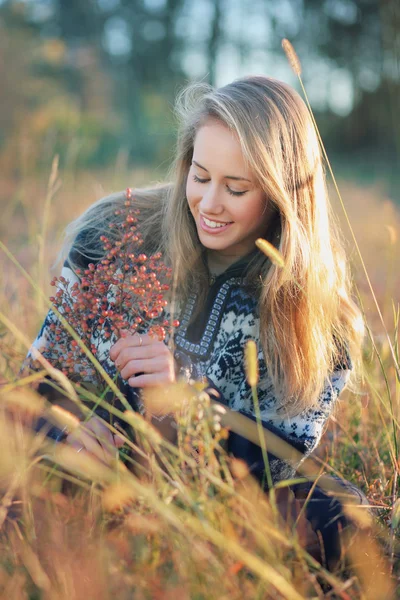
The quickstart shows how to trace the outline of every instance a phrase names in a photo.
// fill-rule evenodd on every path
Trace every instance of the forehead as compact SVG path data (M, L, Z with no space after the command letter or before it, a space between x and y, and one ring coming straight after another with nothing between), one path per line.
M231 130L224 124L216 120L210 120L200 127L195 136L193 158L195 160L210 171L220 172L226 175L234 175L246 177L250 175L250 170L247 166L237 134Z

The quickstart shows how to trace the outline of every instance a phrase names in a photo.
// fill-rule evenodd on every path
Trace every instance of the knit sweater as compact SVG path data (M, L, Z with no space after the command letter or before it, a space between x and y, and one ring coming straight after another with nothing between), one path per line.
M258 346L259 380L257 391L263 426L301 452L305 457L313 451L319 442L324 429L338 397L348 380L352 366L347 351L327 380L316 407L304 410L294 417L287 416L284 401L276 392L266 366L260 341L260 322L256 296L243 283L249 256L237 262L220 275L209 288L204 309L193 319L197 295L195 290L180 310L180 324L174 334L175 358L180 368L180 373L189 379L207 378L211 387L218 390L221 401L233 410L241 413L255 421L255 412L251 390L246 380L244 368L244 348L247 341L254 340ZM264 464L260 447L231 431L227 444L229 453L246 461L252 473L261 481L264 475ZM42 352L46 352L49 342L57 343L50 325L58 320L56 316L50 309L33 345ZM93 341L98 348L98 357L102 365L112 377L116 375L115 364L110 360L109 351L116 339L112 337L107 339L101 337ZM294 477L296 465L286 463L270 453L269 459L273 482ZM138 392L122 380L120 386L133 408L138 409ZM79 280L67 259L62 270L62 276L72 285ZM42 386L42 392L46 393L46 386Z

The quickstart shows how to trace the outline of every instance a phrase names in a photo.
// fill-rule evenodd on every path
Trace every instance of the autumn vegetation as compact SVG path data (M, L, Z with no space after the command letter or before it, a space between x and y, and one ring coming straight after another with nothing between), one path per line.
M127 433L124 450L108 465L32 432L34 423L44 413L58 428L78 426L75 416L50 404L35 391L36 384L52 365L42 362L37 373L21 376L20 366L42 323L54 291L50 281L60 274L61 262L56 262L65 226L95 200L111 192L145 185L162 178L171 146L173 123L164 117L170 108L165 88L161 93L141 79L142 99L127 93L124 106L147 106L145 118L160 135L160 145L145 149L159 169L134 161L122 143L123 121L117 110L109 111L113 87L92 46L75 55L91 67L87 71L67 64L69 38L48 40L28 25L21 10L0 19L0 77L5 90L0 119L3 135L0 141L0 279L0 596L14 600L121 599L206 600L327 598L385 600L400 598L400 520L399 463L400 380L399 357L400 290L400 211L392 189L382 180L357 180L342 168L338 183L341 200L329 175L334 216L340 221L352 270L355 296L363 312L366 329L362 372L358 383L343 393L308 469L320 482L323 473L337 474L356 484L370 500L372 517L363 509L347 506L358 528L344 541L342 559L333 572L304 551L305 524L291 515L284 521L240 461L233 460L223 451L228 429L221 424L222 412L200 385L177 384L151 400L160 406L184 395L186 408L178 414L178 445L169 444L142 416L128 410L117 414L136 432L136 441ZM107 403L104 393L80 389L59 369L51 372L58 386L86 415L85 401ZM376 113L378 100L387 97L383 86L354 108L360 117ZM362 135L344 127L342 140L347 140L349 153L363 145ZM80 88L75 97L43 72L63 73L67 89ZM389 131L387 110L380 123L385 132ZM105 381L103 390L112 388L113 381ZM231 427L245 426L231 419ZM138 140L143 134L135 124ZM141 148L130 154L137 158ZM378 129L379 119L371 119Z

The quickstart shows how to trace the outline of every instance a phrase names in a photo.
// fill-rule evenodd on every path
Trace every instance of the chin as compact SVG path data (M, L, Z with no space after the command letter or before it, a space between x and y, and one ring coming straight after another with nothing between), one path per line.
M201 244L206 248L212 250L221 250L221 251L225 250L231 246L232 245L231 243L227 243L222 240L212 239L209 238L203 234L200 234L199 237Z

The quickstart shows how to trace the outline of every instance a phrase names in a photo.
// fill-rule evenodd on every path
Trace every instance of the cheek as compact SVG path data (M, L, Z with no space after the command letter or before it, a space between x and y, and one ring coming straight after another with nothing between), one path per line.
M267 214L267 205L266 200L264 196L255 198L253 203L251 207L249 207L248 211L248 215L260 222L266 218Z
M265 209L265 201L257 198L250 198L246 201L238 202L236 206L232 206L230 211L235 220L246 222L254 225L260 222L263 218L264 213Z

